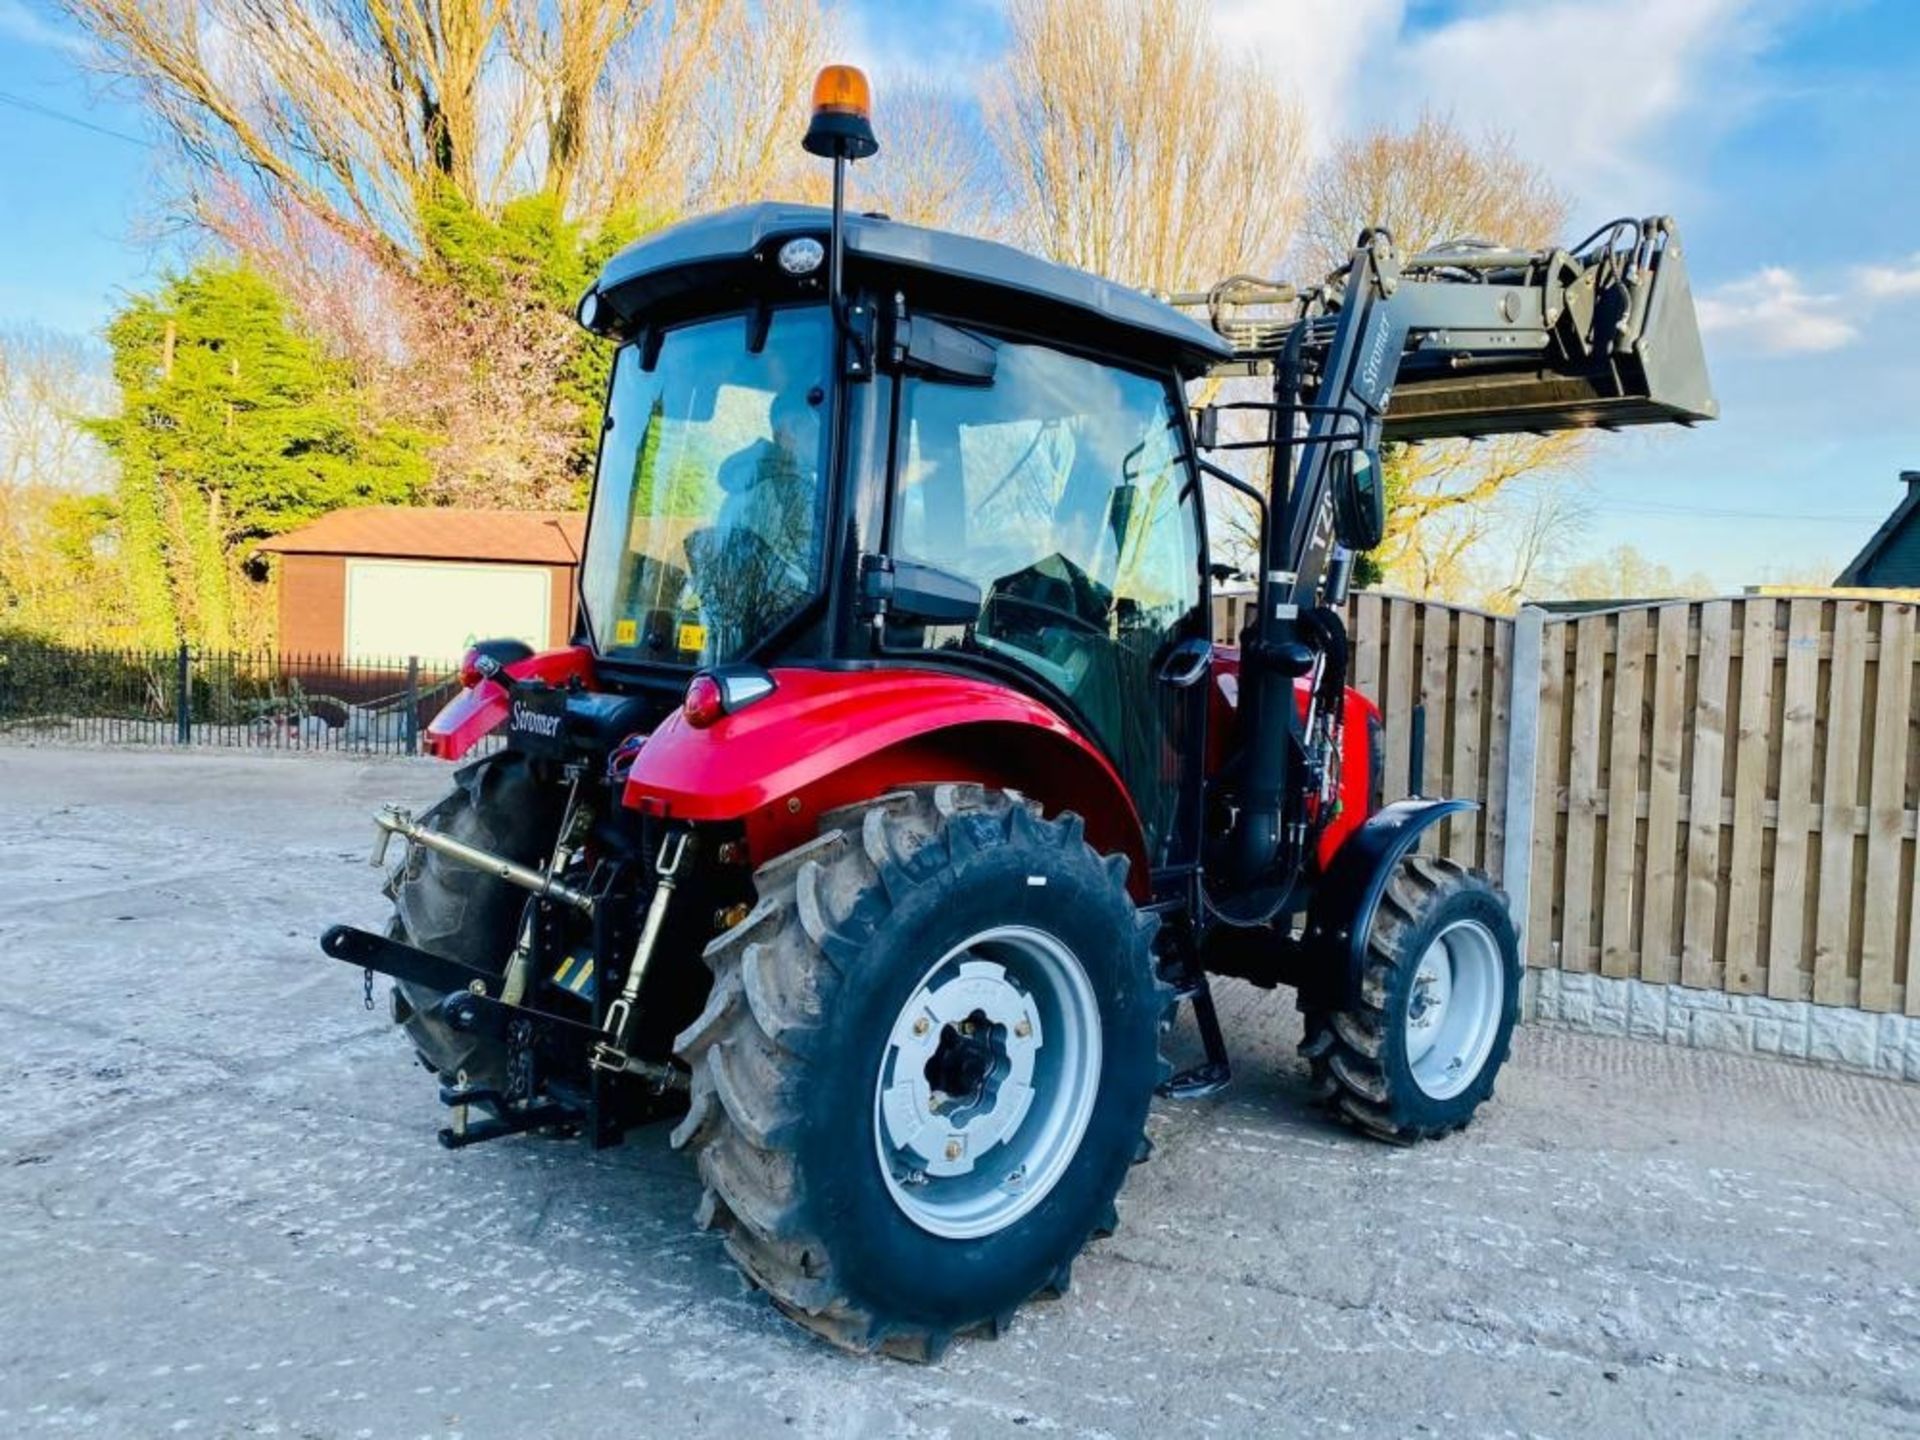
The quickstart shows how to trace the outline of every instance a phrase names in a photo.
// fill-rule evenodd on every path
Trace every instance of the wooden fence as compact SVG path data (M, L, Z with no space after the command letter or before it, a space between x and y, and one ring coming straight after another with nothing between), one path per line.
M1528 958L1538 965L1880 1011L1920 1012L1920 987L1911 986L1915 841L1920 790L1915 705L1915 608L1909 604L1826 598L1749 597L1621 610L1542 626Z
M1830 596L1755 596L1633 607L1566 618L1525 610L1518 619L1368 593L1350 605L1354 682L1386 711L1387 794L1409 791L1414 706L1424 708L1423 791L1481 800L1480 813L1449 822L1433 843L1438 852L1487 869L1513 896L1530 965L1887 1012L1920 1013L1920 986L1908 981L1920 943L1914 912L1916 847L1920 847L1920 649L1914 604Z

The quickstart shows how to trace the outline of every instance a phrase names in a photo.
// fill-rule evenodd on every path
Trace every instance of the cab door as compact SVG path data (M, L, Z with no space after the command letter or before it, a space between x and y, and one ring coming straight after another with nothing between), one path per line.
M1050 347L969 331L995 349L992 382L963 384L913 374L899 377L899 415L886 543L889 555L963 577L979 588L982 604L972 626L890 627L884 648L938 652L946 662L1017 672L1033 692L1055 704L1107 754L1133 795L1155 868L1185 865L1195 859L1206 697L1207 593L1201 558L1200 501L1174 378L1101 362Z

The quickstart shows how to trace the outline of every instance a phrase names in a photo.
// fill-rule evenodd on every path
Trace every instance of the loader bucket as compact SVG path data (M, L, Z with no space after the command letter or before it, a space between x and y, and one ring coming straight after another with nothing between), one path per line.
M1573 286L1560 318L1528 333L1523 327L1486 333L1484 349L1475 335L1457 330L1434 332L1430 348L1416 331L1385 417L1384 438L1403 441L1664 423L1690 424L1717 416L1682 248L1670 225L1645 238L1617 280L1581 296ZM1497 296L1504 287L1494 283L1473 289ZM1540 305L1533 293L1515 288L1516 296ZM1581 324L1582 301L1590 311Z

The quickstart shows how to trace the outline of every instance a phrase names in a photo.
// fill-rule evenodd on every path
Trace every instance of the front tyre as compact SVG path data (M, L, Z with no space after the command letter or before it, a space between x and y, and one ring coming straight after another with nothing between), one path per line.
M1308 1015L1302 1050L1309 1058L1316 1093L1346 1121L1379 1138L1402 1143L1440 1136L1465 1126L1491 1094L1516 1022L1522 969L1515 934L1505 901L1484 875L1452 862L1413 854L1402 859L1376 911L1357 999L1349 1010Z
M759 870L755 911L707 949L715 983L706 1009L675 1045L693 1068L692 1107L673 1142L696 1152L705 1190L700 1219L726 1231L728 1253L785 1313L844 1347L932 1359L956 1332L1001 1326L1029 1296L1066 1289L1070 1264L1090 1236L1113 1228L1115 1198L1141 1146L1145 1116L1161 1070L1157 1044L1168 995L1153 976L1152 923L1127 897L1124 861L1102 858L1085 843L1077 817L1041 820L1017 797L973 786L945 785L896 794L828 817L820 838Z

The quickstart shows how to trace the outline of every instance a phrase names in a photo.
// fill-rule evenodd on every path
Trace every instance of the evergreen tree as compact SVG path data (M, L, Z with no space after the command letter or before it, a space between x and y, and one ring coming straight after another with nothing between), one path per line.
M119 463L117 539L134 631L143 645L166 645L180 639L215 649L247 643L259 635L261 593L254 543L339 507L410 501L427 479L426 436L373 423L347 369L290 326L284 303L264 276L231 264L205 263L128 302L107 330L122 412L90 425Z

